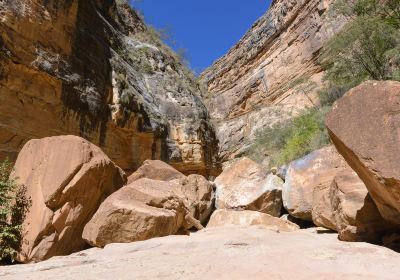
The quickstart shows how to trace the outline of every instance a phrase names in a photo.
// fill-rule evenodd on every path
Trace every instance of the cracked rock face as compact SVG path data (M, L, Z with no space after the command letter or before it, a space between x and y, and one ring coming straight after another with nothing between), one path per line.
M292 117L304 108L315 106L317 102L316 94L322 83L322 69L318 62L318 55L324 44L343 25L344 21L337 17L333 19L326 15L332 0L278 0L273 2L268 12L257 21L238 43L224 56L218 60L202 74L202 81L207 84L209 92L205 102L216 125L217 135L219 142L220 156L223 161L230 161L243 155L257 132L266 126L270 126L278 122Z
M92 217L102 201L125 184L127 180L124 172L111 161L98 147L79 137L73 136L61 136L29 141L21 151L16 162L14 175L18 180L19 184L26 186L26 196L32 202L23 224L23 235L22 247L18 257L19 261L26 262L36 262L60 255L66 255L84 249L86 244L81 237L84 226Z
M147 159L160 159L168 162L182 172L209 174L216 171L215 164L217 143L206 109L202 102L200 86L176 55L160 41L153 30L148 28L124 0L70 0L66 1L46 0L0 0L0 158L9 157L14 160L19 151L29 139L68 134L80 135L101 147L109 157L125 170L134 171Z

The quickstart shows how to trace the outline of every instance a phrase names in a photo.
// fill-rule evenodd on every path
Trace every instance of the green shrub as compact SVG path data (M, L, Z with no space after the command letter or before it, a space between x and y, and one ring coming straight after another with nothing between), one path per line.
M16 179L10 178L12 167L11 163L7 160L0 164L0 262L14 262L17 253L21 244L21 226L27 210L30 205L30 201L26 197L26 188L18 185Z
M350 21L341 31L332 38L324 48L322 54L322 61L325 65L327 70L326 79L335 86L345 86L349 84L357 85L368 79L381 80L396 79L400 63L400 0L390 0L386 1L372 0L359 0L357 1L339 1L333 8L340 14L349 17Z
M279 123L271 127L265 128L257 134L254 142L248 151L248 155L257 161L262 161L266 156L270 157L270 166L283 165L301 157L313 151L329 144L329 138L325 128L324 121L328 108L325 107L321 109L311 109L304 112L294 119Z

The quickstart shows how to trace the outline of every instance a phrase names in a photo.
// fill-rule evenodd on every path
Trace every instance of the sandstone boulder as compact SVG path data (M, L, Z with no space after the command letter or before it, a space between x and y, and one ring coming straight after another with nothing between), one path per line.
M204 177L200 175L192 175L186 176L168 164L164 162L156 160L147 160L139 169L128 178L128 184L140 179L145 178L155 180L173 182L177 184L173 187L177 190L177 194L184 200L186 206L193 217L204 224L210 216L215 204L215 195L213 185Z
M322 189L327 189L331 184L337 172L343 168L346 164L344 160L337 152L333 145L313 152L305 157L290 163L286 176L285 182L283 186L283 203L290 215L305 220L312 221L312 214L314 190L317 188ZM324 198L318 197L319 200Z
M209 222L207 228L217 227L238 226L243 226L247 227L249 226L260 225L278 231L284 231L288 232L293 231L300 229L299 226L289 221L285 220L266 214L254 211L250 211L246 210L242 211L228 210L222 209L224 210L216 210L211 217Z
M146 178L154 180L167 181L180 180L185 178L185 175L184 175L168 164L162 161L158 160L146 160L143 164L138 170L128 177L128 184L134 181L142 178Z
M28 196L32 203L23 225L23 239L22 248L18 258L21 262L32 262L44 260L57 255L66 255L80 250L85 247L85 242L81 237L84 226L91 218L103 200L126 183L126 176L123 171L114 164L98 147L79 137L73 136L60 136L28 141L20 153L16 162L14 176L18 178L20 183L26 186Z
M374 81L368 81L350 91L334 105L326 120L326 124L333 143L349 164L357 173L364 182L383 217L392 223L400 224L400 129L400 83L391 81L378 82Z
M190 175L182 179L181 179L177 187L181 192L183 196L186 206L190 213L194 218L198 220L204 225L205 225L214 209L215 203L215 195L212 183L211 183L202 176L200 175Z
M83 237L91 246L102 247L111 243L126 243L175 234L180 230L186 228L185 218L187 211L183 200L183 196L177 189L176 183L159 181L144 178L136 181L122 188L106 199L101 205L99 209L90 221L85 227L83 233Z
M216 200L216 209L237 209L258 211L275 216L280 216L282 204L282 190L283 180L277 176L270 174L269 176L262 166L253 161L245 157L231 165L224 170L221 175L216 178L215 183L217 191Z
M334 222L336 225L340 240L349 241L380 242L384 234L392 231L395 227L384 220L380 214L375 204L371 198L365 185L353 170L347 168L337 174L332 184L330 192L330 197Z

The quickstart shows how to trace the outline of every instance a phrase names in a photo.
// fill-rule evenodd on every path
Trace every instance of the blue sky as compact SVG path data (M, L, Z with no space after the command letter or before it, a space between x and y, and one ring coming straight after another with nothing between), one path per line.
M191 66L197 73L209 66L217 59L223 55L238 41L257 19L265 13L270 4L271 0L142 0L137 3L131 1L135 8L139 8L144 14L146 22L157 28L167 28L175 42L173 47L176 49L183 48L187 50L187 58Z

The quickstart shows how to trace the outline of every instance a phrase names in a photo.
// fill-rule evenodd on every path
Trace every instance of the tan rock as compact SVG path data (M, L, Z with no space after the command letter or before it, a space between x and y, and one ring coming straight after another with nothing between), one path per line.
M39 264L32 265L0 267L0 279L5 280L13 280L28 279L32 280L53 279L117 279L121 280L140 279L146 280L161 279L171 280L182 279L193 280L204 279L235 280L252 279L257 280L274 279L312 279L357 280L374 279L397 280L400 273L400 255L386 248L366 243L347 243L339 241L336 234L317 234L302 230L278 233L261 227L223 227L211 228L186 236L170 236L127 244L111 244L102 249L94 248L66 257L54 258Z
M353 170L349 168L338 173L335 178L331 188L331 202L333 214L340 240L347 241L381 242L384 235L394 231L397 228L385 221L380 214L375 204L371 198L365 185Z
M211 214L214 209L215 203L215 195L213 185L201 175L189 175L187 178L181 179L179 184L177 187L181 192L183 196L187 208L192 216L198 220L204 225L208 220Z
M400 170L399 166L400 160L400 114L396 113L400 111L400 83L391 81L383 82L368 81L350 91L334 105L327 117L326 124L332 140L338 150L363 181L383 217L393 223L400 224Z
M32 203L23 225L23 240L21 252L18 257L21 262L41 261L57 255L66 255L80 250L85 247L85 242L81 237L84 226L90 219L104 199L122 186L126 181L126 175L96 146L81 138L74 136L61 136L29 141L21 151L16 162L14 176L18 178L19 182L27 187L27 196L31 199Z
M328 189L337 173L340 170L346 166L344 159L339 155L334 147L330 146L313 152L303 158L290 163L286 176L286 180L283 186L283 202L284 206L292 216L305 220L312 221L312 214L314 190L317 188L322 189ZM327 199L316 195L316 199Z
M128 177L128 184L134 181L142 178L146 178L154 180L166 181L170 181L184 179L186 175L184 175L168 164L162 161L158 160L146 160L143 164L138 170Z
M68 1L66 5L60 4L60 0L7 0L0 3L0 160L9 157L14 160L24 144L31 139L57 135L71 134L82 136L99 146L121 169L134 171L147 159L162 159L171 163L182 172L207 174L219 172L216 165L217 143L214 131L201 98L202 93L187 70L163 43L151 37L151 31L126 0L89 1L85 0Z
M216 178L215 183L217 191L216 198L216 209L237 209L258 211L276 216L280 215L282 204L282 199L281 197L283 181L276 175L268 175L262 166L253 161L248 158L244 157L231 165L224 170L221 175Z
M177 187L175 183L159 181L144 178L136 181L122 188L106 199L101 205L99 209L93 217L87 224L83 232L83 237L91 246L102 247L111 243L126 243L174 234L178 233L179 230L186 228L185 216L187 211L181 194L177 194Z
M294 231L300 229L299 226L289 221L285 220L266 214L254 211L250 211L246 210L242 211L226 210L216 210L212 215L208 224L207 223L207 228L218 227L241 226L245 226L245 227L257 225L264 226L270 229L278 231L283 231L287 232Z
M332 205L332 201L331 192L333 181L329 184L327 183L316 186L313 191L312 202L312 221L316 226L323 227L336 231L337 229L336 221L334 215L334 210Z

